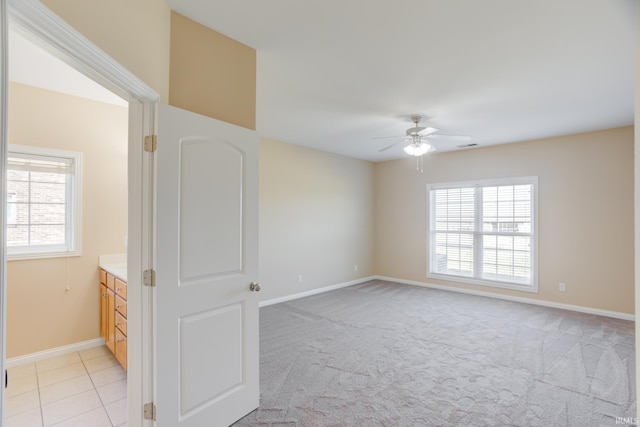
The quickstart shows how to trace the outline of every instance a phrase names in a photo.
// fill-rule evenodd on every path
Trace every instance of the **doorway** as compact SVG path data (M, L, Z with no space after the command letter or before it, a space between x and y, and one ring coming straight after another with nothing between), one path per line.
M108 254L121 254L126 260L128 104L15 32L9 31L9 130L8 134L9 150L7 199L7 358L9 377L4 421L8 424L27 425L41 417L46 425L81 414L94 407L91 415L97 424L108 417L115 426L126 416L126 373L96 337L96 299L99 280L96 265ZM30 163L31 156L38 156L38 163ZM59 158L69 163L58 164Z
M128 243L127 267L129 279L129 306L137 308L131 311L128 319L129 339L129 365L127 391L128 399L128 418L132 422L143 419L143 403L152 399L151 328L151 291L142 287L142 271L151 264L150 242L151 230L151 189L153 166L152 154L144 152L142 142L145 134L150 134L154 128L154 113L158 95L146 85L77 33L63 21L39 3L18 0L9 2L5 0L3 6L2 38L6 40L8 23L23 36L46 50L59 59L127 101L129 105L128 122L128 177L127 181L129 192L127 205ZM6 325L5 303L0 306L2 323L2 353L1 368L6 369ZM0 403L3 413L6 394L4 388L0 392ZM7 140L2 139L2 154L6 156ZM3 79L2 89L6 96L6 75ZM3 253L2 261L6 272L6 253ZM2 280L2 296L6 291L6 283ZM3 200L2 212L6 212L6 201ZM6 171L3 167L1 171L4 179Z

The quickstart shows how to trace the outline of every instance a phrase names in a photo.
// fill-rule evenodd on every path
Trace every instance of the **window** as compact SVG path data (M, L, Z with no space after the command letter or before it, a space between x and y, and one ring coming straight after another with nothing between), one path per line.
M428 186L430 219L429 228L430 250L429 277L537 292L536 222L537 176L465 183L434 184Z
M24 146L9 145L7 169L7 239L8 259L22 259L80 255L80 193L81 153Z

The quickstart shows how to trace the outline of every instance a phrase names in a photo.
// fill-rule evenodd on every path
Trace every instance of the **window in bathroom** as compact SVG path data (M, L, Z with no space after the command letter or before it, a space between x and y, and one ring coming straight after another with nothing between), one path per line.
M8 145L7 186L7 221L6 240L9 260L72 256L81 255L80 199L81 191L81 153L75 152L16 145Z

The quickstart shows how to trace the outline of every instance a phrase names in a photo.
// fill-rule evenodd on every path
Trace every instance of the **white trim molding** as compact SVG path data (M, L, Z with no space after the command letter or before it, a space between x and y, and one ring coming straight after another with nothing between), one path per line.
M399 283L461 293L474 295L517 302L567 310L619 319L631 321L635 321L635 315L631 314L601 309L561 303L543 300L521 297L500 294L466 289L415 281L382 276L372 276L373 279Z
M529 298L506 295L489 292L479 291L434 284L426 282L422 282L383 276L375 275L350 281L285 296L259 302L259 307L263 307L306 297L363 283L373 280L378 280L441 290L461 293L504 300L522 303L566 310L584 313L631 321L635 321L635 315L631 314L601 309Z
M364 283L376 279L376 276L370 276L366 277L324 287L310 290L298 293L276 298L262 301L259 302L259 307L263 307L288 301L306 297L354 285Z
M104 339L100 338L89 340L63 346L37 352L25 355L7 359L5 367L10 368L30 363L33 363L48 358L60 356L71 353L105 345Z

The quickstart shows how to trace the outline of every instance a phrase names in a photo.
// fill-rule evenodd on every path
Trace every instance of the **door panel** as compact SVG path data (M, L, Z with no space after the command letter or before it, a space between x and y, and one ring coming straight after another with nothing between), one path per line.
M100 284L99 290L100 292L100 314L101 318L100 323L100 335L103 339L107 340L108 328L108 299L107 288L105 284Z
M258 280L257 236L258 230L258 141L256 132L161 104L158 117L158 148L156 154L156 320L156 367L157 423L158 427L207 426L226 426L258 407L258 301L256 293L250 291L250 283Z
M242 386L245 381L242 366L243 353L242 348L243 304L235 304L182 318L180 322L180 349L182 358L180 382L181 396L181 414L188 414L205 405L214 403L218 399ZM207 342L202 340L202 336L208 336L212 342L225 343L225 346L210 346ZM227 367L223 372L212 371L208 369L210 364Z
M115 295L112 290L107 288L107 315L106 313L107 321L106 337L105 341L107 346L111 352L115 352Z
M198 137L182 141L180 145L180 276L182 286L218 275L241 274L243 261L242 227L243 211L243 161L244 153L225 141ZM213 201L224 201L224 203L210 203Z

